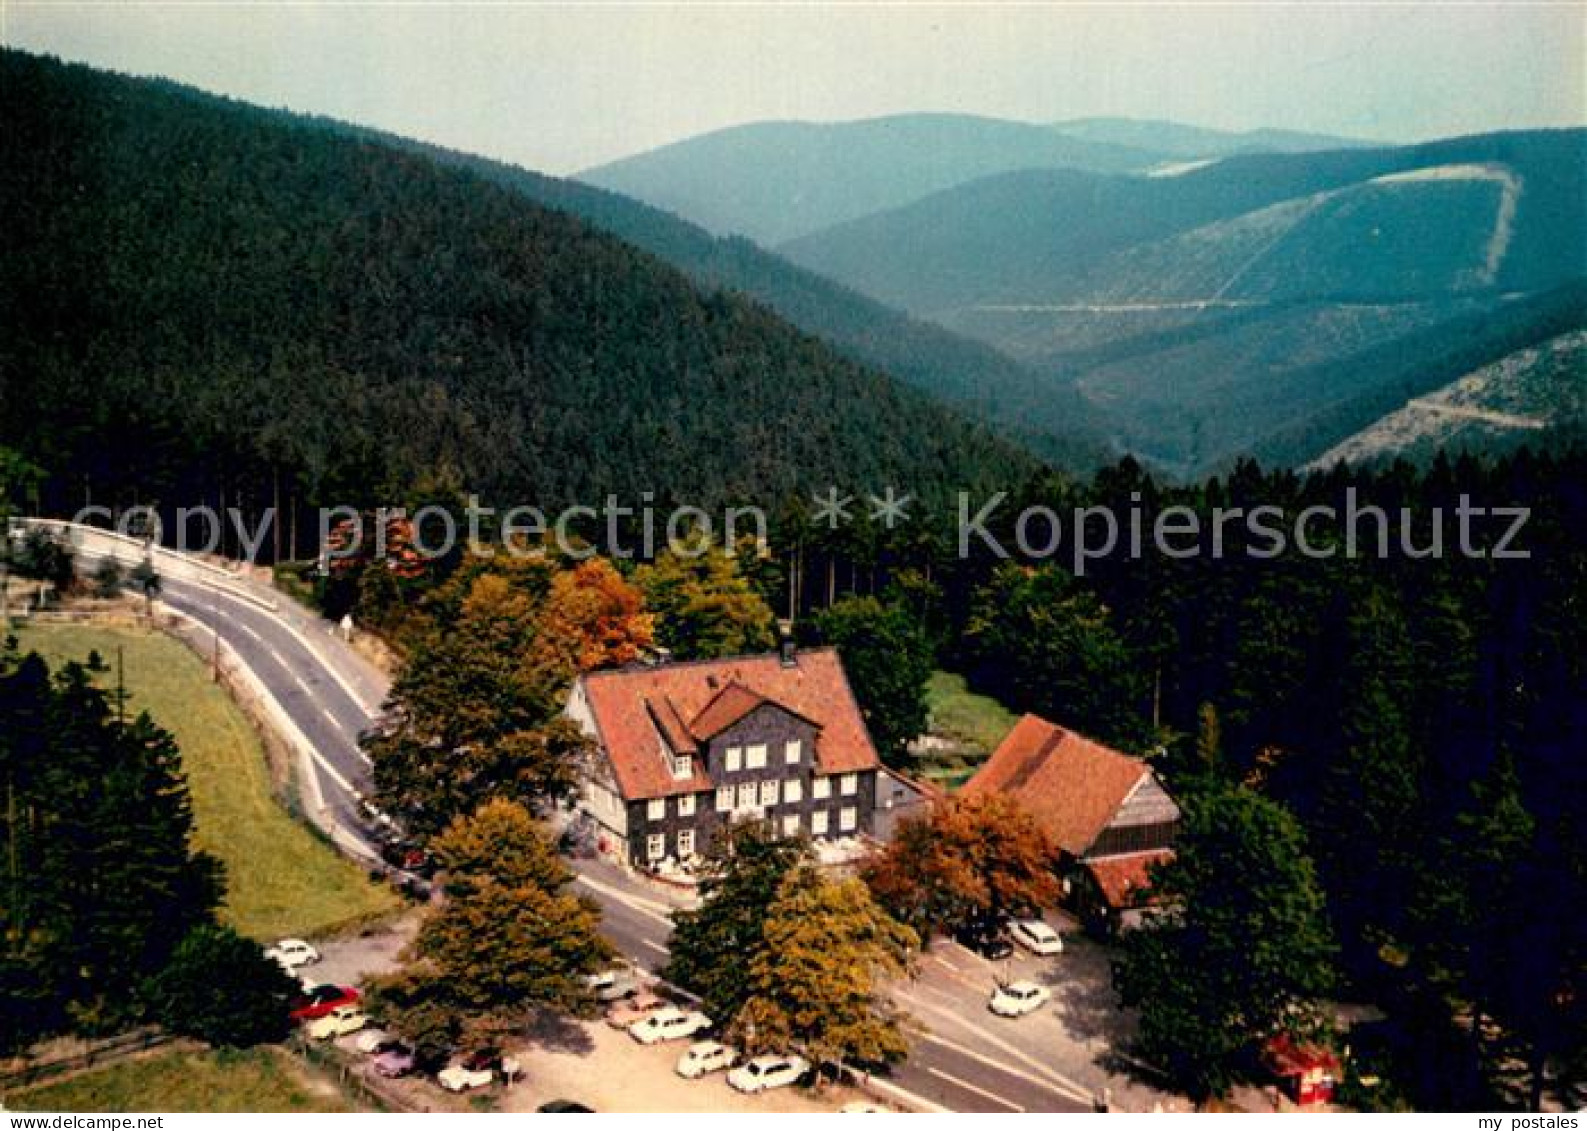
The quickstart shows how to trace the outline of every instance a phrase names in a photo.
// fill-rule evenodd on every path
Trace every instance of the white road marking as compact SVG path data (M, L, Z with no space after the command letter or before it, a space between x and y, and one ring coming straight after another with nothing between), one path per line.
M575 874L575 882L584 884L592 890L616 900L638 913L646 916L671 928L673 924L670 914L671 908L664 904L633 895L582 874Z
M642 945L664 956L671 956L667 948L652 940L642 937L639 941Z
M1025 1113L1027 1109L985 1089L933 1067L929 1067L925 1070L930 1074L937 1077L954 1086L977 1095L1017 1113Z
M989 1030L966 1019L959 1014L928 1001L899 994L900 999L912 1007L933 1013L973 1035L976 1040L996 1049L1020 1062L1049 1082L1045 1085L1080 1102L1090 1102L1093 1094L1077 1081L1057 1072ZM999 1068L1017 1075L1018 1071L1010 1066L991 1060L974 1050L933 1032L927 1032L922 1039L940 1044Z
M1077 1102L1090 1104L1094 1095L1084 1089L1062 1085L1053 1080L1027 1072L1016 1066L995 1059L973 1049L932 1032L921 1034L920 1039L926 1043L934 1044L1041 1089L1062 1095Z

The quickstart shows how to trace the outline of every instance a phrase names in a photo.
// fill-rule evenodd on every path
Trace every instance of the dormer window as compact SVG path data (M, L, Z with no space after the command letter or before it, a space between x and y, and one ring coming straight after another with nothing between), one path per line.
M673 754L672 759L672 772L675 779L687 779L693 777L693 760L691 755L685 754Z

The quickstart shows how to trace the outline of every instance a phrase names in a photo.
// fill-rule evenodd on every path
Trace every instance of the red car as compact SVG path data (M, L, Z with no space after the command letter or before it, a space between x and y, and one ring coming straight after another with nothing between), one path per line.
M340 1006L353 1004L359 1001L360 995L357 988L323 984L312 988L296 1001L289 1015L292 1021L301 1023L326 1016Z

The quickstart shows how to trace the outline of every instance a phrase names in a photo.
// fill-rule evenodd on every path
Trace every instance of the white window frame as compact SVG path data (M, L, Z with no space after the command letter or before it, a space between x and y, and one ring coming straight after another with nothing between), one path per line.
M800 834L800 815L796 813L790 813L783 816L781 824L781 832L784 837L794 837Z
M716 794L715 807L717 812L731 812L734 806L734 787L730 785L725 785L717 787Z
M737 809L748 809L756 807L757 789L756 782L743 782L738 785L737 802Z
M738 746L727 746L724 753L724 768L726 772L736 772L742 769L743 753L743 748Z
M829 821L829 815L827 810L816 810L811 813L811 834L816 838L828 835Z
M846 797L856 795L858 788L858 773L848 773L841 776L839 783L840 795Z
M752 770L765 768L767 764L768 748L766 744L760 743L746 746L744 764L746 769Z
M647 860L654 862L662 860L666 853L666 839L665 834L650 834L647 838Z
M784 779L782 786L782 800L784 804L797 804L803 800L803 790L802 781L798 778Z
M695 853L695 831L691 829L682 829L677 832L677 854L679 859L686 859L692 857Z
M688 754L675 754L672 758L672 774L675 779L687 779L693 776L693 757Z
M763 780L759 786L759 805L763 808L769 808L776 805L779 793L777 780Z
M800 763L802 758L802 740L798 739L787 740L785 747L785 765L796 765Z
M856 806L845 806L839 812L839 831L845 833L854 832L857 828L857 821L858 811Z
M813 799L819 800L828 799L831 795L832 784L829 776L818 776L813 780L812 795Z
M692 794L684 794L677 797L677 816L682 817L693 817L696 812L696 797Z
M663 820L666 816L666 798L650 799L647 804L647 818L650 820Z

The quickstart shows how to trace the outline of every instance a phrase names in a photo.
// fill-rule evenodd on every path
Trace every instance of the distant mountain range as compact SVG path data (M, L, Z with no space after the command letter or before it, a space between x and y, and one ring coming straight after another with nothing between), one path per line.
M1214 158L1243 153L1299 153L1323 150L1370 147L1373 143L1345 137L1270 128L1262 128L1246 131L1227 131L1168 121L1110 117L1094 117L1054 123L1051 128L1067 136L1088 141L1121 146L1183 159Z
M1060 168L1106 173L1144 172L1195 158L1220 157L1242 152L1295 152L1362 145L1347 139L1274 130L1234 133L1164 122L1099 117L1048 125L961 114L914 113L847 122L760 122L710 132L584 171L577 179L647 202L722 235L739 234L769 246L916 200L942 190L1004 172Z
M476 173L292 115L250 107L162 82L125 78L7 50L0 57L0 210L7 218L6 252L0 258L0 442L46 469L56 506L94 502L367 504L474 490L496 503L597 504L607 493L708 506L741 499L774 505L838 484L844 491L897 489L940 499L1021 481L1039 467L1025 452L915 390L852 361L742 296L701 288L658 258Z
M1046 126L966 115L921 113L839 123L767 122L734 127L694 137L579 173L579 180L645 201L720 234L740 234L768 246L918 199L927 194L993 174L1032 167L1063 167L1105 172L1146 170L1163 160L1160 154L1070 136Z
M1052 386L1071 385L1112 418L1116 442L1179 474L1196 475L1252 450L1286 463L1311 458L1348 436L1320 427L1349 398L1411 382L1424 394L1416 369L1453 380L1435 353L1491 336L1493 349L1535 345L1512 323L1528 311L1540 312L1539 332L1559 333L1560 310L1554 300L1514 301L1567 288L1587 274L1587 130L1556 130L1485 135L1406 147L1231 156L1168 175L1106 175L1074 170L1025 170L989 177L787 243L779 249L794 261L887 302L993 345L1046 375ZM1468 358L1472 368L1498 360L1498 353ZM1340 389L1344 369L1356 384Z

